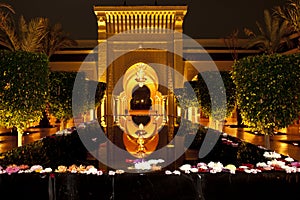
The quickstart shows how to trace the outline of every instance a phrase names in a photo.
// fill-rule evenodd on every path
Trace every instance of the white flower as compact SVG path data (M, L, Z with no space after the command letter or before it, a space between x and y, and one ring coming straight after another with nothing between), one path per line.
M267 164L271 166L277 166L281 167L285 165L285 162L276 160L275 158L274 160L268 161Z
M151 165L147 162L138 162L140 163L135 163L134 167L135 165L135 169L146 170L150 170L151 169Z
M193 169L192 167L190 171L194 173L197 173L198 172L198 168L193 167Z
M175 171L174 169L173 174L178 175L182 174L181 173L180 171L176 170Z
M45 168L45 169L40 171L40 173L48 173L52 172L52 169L50 168ZM29 170L25 170L24 173L30 173Z
M289 162L293 162L295 160L293 159L294 158L289 157L285 158L285 161Z
M219 162L209 162L208 165L209 168L215 172L221 172L223 168L223 164Z
M179 167L179 169L183 171L187 171L191 170L191 165L189 164L185 164Z
M111 170L110 170L108 174L111 175L115 175L115 172Z
M103 171L99 170L97 171L97 175L103 175Z
M166 170L165 173L167 175L169 175L173 173L169 170Z
M267 152L264 152L263 156L267 158L281 158L281 155L278 153L274 152L270 152L266 151Z
M90 168L86 171L86 174L95 174L93 175L97 174L98 170L94 167Z
M258 162L256 165L256 167L264 167L262 168L269 166L264 162Z
M49 173L53 171L52 169L48 167L49 168L45 168L44 171L47 173Z
M39 165L33 165L30 169L30 171L34 172L32 171L39 172L43 170L43 167Z

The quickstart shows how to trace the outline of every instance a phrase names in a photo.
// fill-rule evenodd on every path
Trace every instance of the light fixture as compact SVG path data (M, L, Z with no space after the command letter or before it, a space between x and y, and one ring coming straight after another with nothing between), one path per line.
M147 79L146 79L145 75L146 65L145 65L142 63L138 65L137 69L136 76L135 80L138 82L139 86L139 87L143 87L144 84Z

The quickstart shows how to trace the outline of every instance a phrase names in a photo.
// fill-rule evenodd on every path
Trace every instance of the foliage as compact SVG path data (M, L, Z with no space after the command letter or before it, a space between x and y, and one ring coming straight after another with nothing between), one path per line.
M193 87L191 83L192 82L186 82L183 88L176 88L174 91L176 103L179 104L177 105L183 109L186 109L190 107L198 107L199 105L198 99L196 97L195 90L194 92Z
M95 99L95 107L98 107L100 105L101 101L103 98L105 93L106 87L106 83L102 82L98 82L96 90Z
M245 47L247 48L256 47L262 52L268 54L272 54L281 51L285 44L284 41L287 43L288 41L288 37L287 37L290 32L287 27L287 22L275 17L270 14L269 10L264 10L264 25L263 25L258 22L256 22L257 27L259 33L257 34L253 31L247 28L243 28L245 33L249 38L249 40Z
M255 164L259 162L267 161L267 157L266 159L263 155L265 151L265 150L254 145L253 144L242 141L239 146L237 152L236 161L238 165L241 165L247 163L251 164Z
M239 60L234 63L232 77L236 86L237 98L237 104L241 110L241 114L244 122L251 127L264 134L273 134L274 129L279 129L287 127L289 125L298 117L300 109L300 104L299 100L300 88L300 59L299 54L282 55L278 54L271 55L260 55L245 57Z
M51 25L48 18L40 17L31 18L28 22L23 15L20 16L19 21L16 21L14 16L15 12L10 5L1 3L0 6L0 20L1 18L0 27L0 45L1 45L12 51L20 51L18 50L33 52L42 52L46 54L48 58L58 50L63 49L61 48L76 46L77 42L69 37L68 33L64 32L60 23L58 23Z
M77 72L55 71L51 71L49 76L50 80L49 93L49 112L56 118L62 120L67 120L73 117L73 106L75 111L81 112L87 111L88 107L92 106L94 103L95 107L99 105L102 98L103 98L106 87L105 83L89 80L85 80L85 72ZM74 102L72 104L73 90L74 84L76 77L79 85L83 88L80 92L84 92L85 94L81 93L77 95L75 99L79 101L78 103ZM88 105L78 105L82 102ZM91 102L92 99L94 102Z
M42 165L46 167L57 168L57 166L62 165L83 164L87 163L86 156L87 152L80 139L76 130L70 134L62 135L56 135L48 136L42 139L11 150L0 154L0 166L6 166L11 164L15 164L19 165L23 164L32 165Z
M5 18L7 20L3 20L0 27L1 33L0 40L1 38L1 44L7 48L12 51L20 51L18 50L33 52L41 52L42 46L42 39L46 36L47 32L48 23L48 19L40 17L31 19L28 23L22 15L17 24L12 16Z
M52 71L51 71L49 75L49 112L56 118L60 120L67 120L72 118L73 117L72 112L72 92L74 83L77 73L77 72Z
M45 37L42 42L42 50L49 58L58 50L68 47L76 46L77 44L77 42L75 40L71 39L70 34L64 31L63 32L62 25L59 23L57 23L53 25L54 26L48 25L47 29L47 33Z
M106 83L102 82L95 81L93 80L88 80L83 83L86 84L88 96L88 101L91 107L92 108L96 107L100 105L101 101L104 96L106 88Z
M3 49L0 53L0 80L1 78L0 87L0 125L9 128L16 127L20 130L24 130L29 122L34 122L39 121L42 116L42 112L45 108L45 103L47 95L48 81L48 59L46 54L25 52L21 51L11 52Z
M231 72L229 71L209 71L205 72L201 73L203 74L198 74L197 81L191 81L195 83L192 83L192 84L197 95L199 100L201 109L203 113L206 117L210 117L212 116L211 103L211 98L212 94L209 93L217 92L218 90L217 85L211 85L212 89L212 91L208 91L208 87L207 87L206 83L202 77L202 75L212 78L213 77L217 74L220 73L222 79L224 84L226 95L226 117L230 115L232 112L234 108L235 104L235 86L231 77ZM216 107L216 112L224 112L224 111L217 108ZM216 117L219 114L215 113Z
M300 31L300 0L287 0L284 6L278 6L274 8L274 15L287 21L289 26L291 27L293 31L298 32Z

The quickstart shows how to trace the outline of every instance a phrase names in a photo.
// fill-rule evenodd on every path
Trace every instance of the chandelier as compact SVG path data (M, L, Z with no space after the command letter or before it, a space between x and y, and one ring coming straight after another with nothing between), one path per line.
M148 79L145 76L146 65L142 63L143 64L139 64L137 68L136 76L135 80L138 82L139 86L140 87L144 87L142 86L146 83L144 82Z

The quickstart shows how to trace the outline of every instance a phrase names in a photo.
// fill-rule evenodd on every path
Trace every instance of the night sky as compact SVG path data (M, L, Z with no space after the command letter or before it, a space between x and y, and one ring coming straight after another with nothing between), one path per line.
M188 5L188 11L184 23L184 33L195 39L200 38L223 38L230 34L234 29L238 29L240 33L239 37L245 37L243 30L244 26L255 30L256 26L254 22L258 21L262 22L264 9L271 9L275 6L282 5L286 0L210 0L206 1L200 0L157 0L157 5ZM61 23L64 30L70 34L73 39L88 39L97 40L97 29L96 16L94 15L93 8L94 5L124 5L124 0L1 0L13 6L18 16L22 15L28 20L34 17L45 17L49 18L51 23ZM149 0L127 0L125 5L154 5L155 1Z

